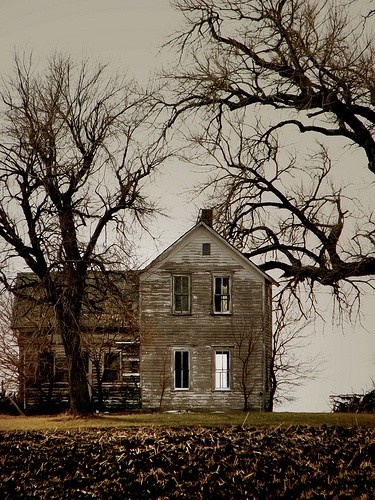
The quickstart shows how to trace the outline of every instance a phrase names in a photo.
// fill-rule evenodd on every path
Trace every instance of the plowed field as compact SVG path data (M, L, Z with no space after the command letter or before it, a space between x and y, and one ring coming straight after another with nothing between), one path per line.
M195 427L187 428L145 428L43 432L18 432L0 433L0 499L34 498L41 499L116 499L150 499L193 498L198 499L221 498L231 499L252 498L354 498L375 499L375 429L323 427L298 427L261 429L257 428L227 427L223 429Z

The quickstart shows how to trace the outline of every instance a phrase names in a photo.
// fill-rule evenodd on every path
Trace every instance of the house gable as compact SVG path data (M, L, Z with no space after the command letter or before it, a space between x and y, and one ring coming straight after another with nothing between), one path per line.
M159 269L170 269L175 266L181 269L188 267L190 262L197 266L201 265L205 267L209 264L213 270L217 269L234 268L242 269L248 273L252 280L260 283L266 281L270 283L275 284L274 280L260 269L204 222L200 222L182 236L162 253L145 268L140 276L140 280L146 279L151 273L155 272ZM209 245L209 254L204 256L204 245Z

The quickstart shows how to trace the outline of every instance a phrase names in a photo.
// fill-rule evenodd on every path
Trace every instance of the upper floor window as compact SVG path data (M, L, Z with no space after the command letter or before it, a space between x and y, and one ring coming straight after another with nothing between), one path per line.
M214 276L213 289L214 294L213 301L213 307L214 313L231 313L231 280L229 276Z
M178 314L189 314L191 310L190 297L190 275L173 275L173 313Z
M189 389L189 350L175 350L174 353L174 388L178 390L185 390Z

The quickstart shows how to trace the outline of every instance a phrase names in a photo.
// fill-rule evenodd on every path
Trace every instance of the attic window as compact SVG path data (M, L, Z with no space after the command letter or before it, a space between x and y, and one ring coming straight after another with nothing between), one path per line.
M207 255L211 255L211 244L209 243L203 243L202 246L202 254L203 256Z

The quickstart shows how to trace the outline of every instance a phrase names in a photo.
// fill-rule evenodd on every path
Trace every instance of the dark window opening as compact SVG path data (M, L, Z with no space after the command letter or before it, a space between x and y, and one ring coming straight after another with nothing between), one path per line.
M214 277L214 313L226 313L230 312L231 301L230 288L230 277Z
M183 350L179 351L174 351L174 375L175 389L189 389L189 351Z
M50 351L44 351L39 353L37 379L39 383L49 382L52 380L54 373L54 354Z
M209 243L203 243L202 246L202 256L211 255L211 244Z
M55 368L55 382L61 383L65 383L68 382L68 370L66 364L66 358L59 360L56 359Z
M120 352L110 352L105 354L104 359L104 363L102 381L105 382L115 382L120 380Z
M186 275L179 276L173 276L173 313L186 314L190 312L190 276Z

